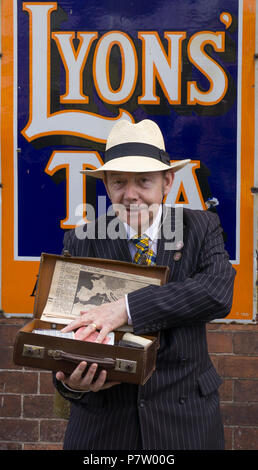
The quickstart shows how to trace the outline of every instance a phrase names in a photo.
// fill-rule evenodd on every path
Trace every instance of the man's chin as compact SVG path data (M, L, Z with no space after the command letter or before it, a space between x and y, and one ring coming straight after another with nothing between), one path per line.
M125 222L137 232L137 233L142 234L152 224L157 211L150 210L150 207L146 205L142 205L142 207L137 209L132 206L128 207L120 205L116 205L112 204L116 214L122 222Z
M148 215L140 213L131 214L133 213L131 211L130 213L127 217L127 221L126 219L127 224L140 234L144 233L144 232L152 223L152 218L149 217L149 213Z

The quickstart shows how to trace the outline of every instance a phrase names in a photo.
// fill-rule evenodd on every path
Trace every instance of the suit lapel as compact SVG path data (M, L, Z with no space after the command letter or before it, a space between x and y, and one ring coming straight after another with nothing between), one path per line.
M118 239L116 240L110 240L108 241L112 243L112 247L111 249L114 257L113 259L119 260L121 261L132 262L131 254L130 253L127 239Z
M113 217L107 216L106 223L106 229L105 236L92 241L92 246L96 257L106 259L110 259L130 262L132 261L128 245L127 237L125 229L123 224L117 217ZM113 231L110 224L113 224L116 229L119 233L119 237L114 239L111 235Z
M168 244L171 240L167 239L168 231L173 231L174 223L174 211L171 211L169 215L166 210L166 206L163 206L162 220L161 227L159 232L159 236L157 250L157 262L156 260L157 265L166 266L170 267L170 271L169 278L172 279L174 267L173 252L171 249L168 249Z
M175 208L168 206L163 205L163 209L161 229L160 229L158 245L157 250L157 265L169 266L170 270L169 279L172 280L173 278L175 267L178 262L174 259L174 255L178 250L176 247L176 243L179 241L183 241L182 237L183 231L183 220L182 213L175 212ZM180 207L177 211L182 210Z

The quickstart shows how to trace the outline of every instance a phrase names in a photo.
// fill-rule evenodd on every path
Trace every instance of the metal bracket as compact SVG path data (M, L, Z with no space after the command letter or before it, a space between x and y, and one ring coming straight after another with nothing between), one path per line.
M123 359L116 358L115 369L115 370L125 372L132 373L136 373L137 365L137 361L135 361Z
M32 345L24 344L23 351L23 356L37 358L42 358L44 357L45 349L46 348L38 346Z
M71 253L70 255L69 250L64 250L63 252L63 256L66 257L71 257Z

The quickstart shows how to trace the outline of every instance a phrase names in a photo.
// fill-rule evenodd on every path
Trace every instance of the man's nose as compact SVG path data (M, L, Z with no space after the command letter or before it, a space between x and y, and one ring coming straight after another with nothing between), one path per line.
M133 182L128 182L126 185L124 195L125 199L129 201L134 201L138 200L138 194L137 185Z

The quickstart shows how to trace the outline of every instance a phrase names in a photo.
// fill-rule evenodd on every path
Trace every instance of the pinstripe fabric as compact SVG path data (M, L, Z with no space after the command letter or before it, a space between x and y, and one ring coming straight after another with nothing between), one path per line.
M224 317L230 312L235 272L230 263L224 248L218 217L212 213L184 209L184 245L180 261L174 261L174 252L165 250L165 241L162 237L158 245L157 264L170 266L170 279L168 285L143 289L127 295L135 334L140 334L160 330L160 348L158 352L156 371L144 386L123 384L95 393L87 393L79 400L70 400L73 404L71 415L67 428L64 445L65 449L115 450L122 449L131 450L138 449L151 450L224 449L223 428L220 415L218 390L221 380L213 366L208 354L206 338L206 322ZM90 256L131 261L127 240L78 240L73 230L65 234L64 246L74 256Z

